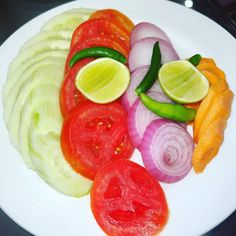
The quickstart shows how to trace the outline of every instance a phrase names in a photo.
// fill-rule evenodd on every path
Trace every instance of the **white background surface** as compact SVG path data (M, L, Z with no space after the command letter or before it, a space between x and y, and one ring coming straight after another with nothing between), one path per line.
M21 45L29 38L39 32L41 26L51 17L71 8L86 7L99 9L106 8L115 8L126 14L136 23L146 21L154 23L161 27L169 36L182 59L197 53L207 57L213 57L217 63L226 73L230 87L236 95L236 43L234 38L222 28L212 21L200 14L171 2L160 0L147 0L143 1L131 0L122 1L114 0L79 0L54 9L36 18L21 28L6 41L0 48L0 85L1 89L5 80L9 63L16 55ZM37 235L71 235L104 235L96 223L90 210L89 196L77 199L62 195L50 187L33 172L25 166L20 156L10 143L8 133L3 120L3 108L1 104L0 111L0 146L1 150L0 161L0 206L11 218L28 231ZM196 175L193 171L183 180L178 183L169 185L162 184L168 201L170 212L170 219L162 235L198 235L206 232L221 222L236 209L236 153L235 149L236 141L236 113L234 100L232 112L225 134L225 140L218 155L201 175ZM140 156L137 150L134 155L133 160L140 162Z

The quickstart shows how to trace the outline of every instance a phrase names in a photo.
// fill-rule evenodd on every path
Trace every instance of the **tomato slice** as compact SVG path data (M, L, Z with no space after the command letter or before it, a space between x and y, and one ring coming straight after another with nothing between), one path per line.
M167 222L168 218L168 207L164 193L158 182L141 166L128 160L117 160L107 165L98 171L95 177L91 193L91 208L96 221L106 234L118 236L144 236L153 235L161 231Z
M86 36L86 38L87 38L94 35L106 35L110 36L114 38L117 38L121 40L125 43L127 47L130 47L130 34L122 25L118 24L115 23L106 19L92 19L86 21L78 26L76 30L74 31L71 42L71 48L72 48L79 42L82 37Z
M128 59L128 55L130 50L127 46L123 40L116 38L111 37L113 36L105 35L94 35L90 37L87 37L85 34L70 51L69 55L68 55L65 67L65 73L67 73L69 71L70 67L69 68L69 63L74 54L83 49L91 47L100 46L108 47L114 49L118 51L122 54Z
M60 102L60 107L63 117L64 117L68 114L70 110L76 106L76 105L81 103L87 99L76 89L75 84L75 79L76 75L81 68L90 62L94 60L95 59L90 58L86 58L82 60L75 64L73 68L72 67L66 75L65 73L65 77L61 85L60 92L59 100Z
M93 179L97 171L106 164L114 160L122 158L125 159L130 158L134 149L130 138L128 134L127 123L127 114L123 107L118 103L115 102L107 104L98 104L88 101L87 101L79 106L76 106L65 118L61 132L61 144L62 150L66 159L75 171L88 178Z
M118 23L120 24L128 30L128 32L132 32L131 31L134 26L133 22L125 15L122 13L114 9L102 9L104 10L99 10L94 12L90 17L90 19L100 18L109 20L118 24Z

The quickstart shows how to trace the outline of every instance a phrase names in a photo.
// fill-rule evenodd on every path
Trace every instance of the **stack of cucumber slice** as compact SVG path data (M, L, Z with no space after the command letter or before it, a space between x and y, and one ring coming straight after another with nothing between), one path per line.
M64 73L64 66L70 45L70 41L74 30L78 25L88 19L93 10L89 9L78 8L68 11L56 16L47 22L42 28L39 34L31 38L23 45L15 59L11 63L8 70L8 77L3 90L4 118L9 131L12 143L20 152L27 166L37 172L46 182L59 191L70 196L80 197L89 192L92 182L75 172L64 159L60 145L60 132L63 121L59 105L59 91Z

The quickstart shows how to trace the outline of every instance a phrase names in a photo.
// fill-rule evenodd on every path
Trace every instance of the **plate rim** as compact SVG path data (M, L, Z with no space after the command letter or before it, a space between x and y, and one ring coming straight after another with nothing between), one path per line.
M15 31L15 32L4 41L0 47L0 56L2 55L2 51L11 40L14 39L19 32L24 31L24 29L39 19L44 18L45 15L50 16L53 12L53 16L59 14L64 11L74 8L75 7L71 7L77 3L78 3L78 7L83 7L83 0L82 2L82 6L80 5L81 1L73 1L71 2L65 3L49 10L32 19L28 22ZM211 19L200 13L192 9L188 9L181 5L177 3L163 0L159 0L155 2L157 3L158 1L161 2L168 2L168 4L173 5L178 8L185 9L193 12L190 14L196 14L204 18L208 21L211 21L211 24L213 24L217 27L220 27L221 32L223 30L224 32L230 40L235 40L235 39L232 34L225 29L220 25ZM24 230L28 231L29 233L34 234L34 232L32 232L20 223L13 215L9 215L6 209L2 206L1 202L0 201L0 206L1 208L7 216L11 219ZM211 230L217 226L232 214L235 210L236 209L232 209L232 211L224 217L221 217L217 223L211 228L204 232L202 233L205 233ZM235 44L236 46L236 41Z

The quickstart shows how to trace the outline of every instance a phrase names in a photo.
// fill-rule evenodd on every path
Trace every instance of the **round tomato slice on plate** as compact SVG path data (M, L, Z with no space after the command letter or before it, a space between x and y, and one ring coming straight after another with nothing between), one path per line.
M104 19L92 19L86 21L78 26L74 32L72 37L71 44L71 48L72 48L79 42L82 37L86 36L86 38L95 35L106 35L110 36L114 38L117 38L121 40L125 43L127 47L130 47L130 34L122 25L118 24L115 23L110 20Z
M60 107L63 117L64 117L68 114L70 110L76 106L76 105L81 103L86 100L87 100L79 91L75 86L75 79L76 75L81 68L90 62L94 60L95 59L90 58L86 58L82 60L81 60L77 63L69 71L65 76L63 81L61 85L60 92L59 100L60 102Z
M114 49L118 51L122 54L128 59L128 55L130 50L129 48L124 41L118 38L115 38L109 35L94 35L90 37L87 37L85 34L74 46L70 51L70 52L67 58L65 68L65 73L66 73L70 70L69 63L72 57L79 51L83 49L92 47L101 46L110 48Z
M98 171L95 177L92 189L91 190L91 208L94 216L97 222L104 232L112 236L146 236L153 235L161 231L167 222L168 218L168 207L164 193L158 182L141 166L128 160L117 160L107 165Z
M107 104L98 104L88 101L76 107L65 117L61 132L61 145L65 158L75 171L88 178L93 179L97 171L106 164L117 159L125 159L130 158L133 152L134 148L128 133L127 124L127 114L121 104L115 102Z
M131 32L131 31L134 26L133 22L125 15L122 13L114 9L102 9L104 10L99 10L94 12L90 17L90 19L99 18L106 19L121 25L129 31L127 32Z

